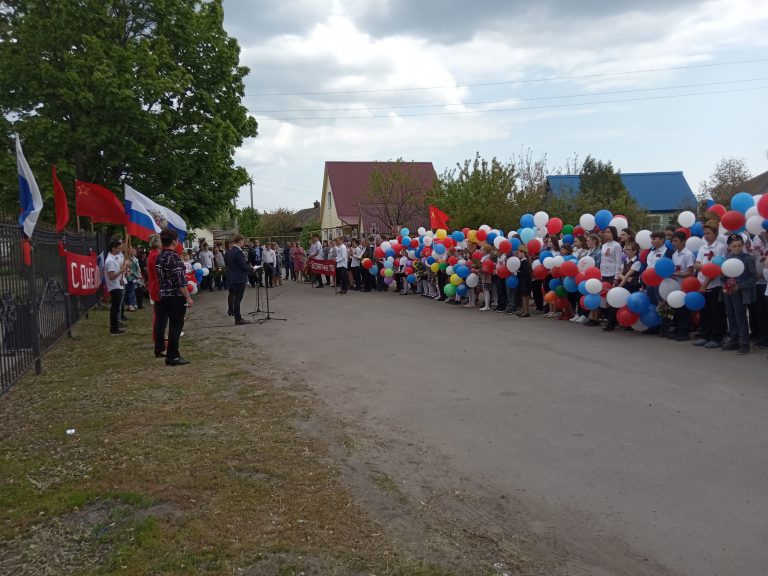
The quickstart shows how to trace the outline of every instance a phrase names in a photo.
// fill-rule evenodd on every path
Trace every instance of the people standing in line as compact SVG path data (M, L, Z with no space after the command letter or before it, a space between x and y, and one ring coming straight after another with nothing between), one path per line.
M122 240L118 239L112 239L109 244L109 252L106 257L104 266L106 287L110 296L110 335L117 335L124 334L125 330L120 324L121 307L124 295L124 287L126 283L125 274L127 270L123 260L118 257L122 252L123 248Z
M309 255L309 259L322 260L324 259L323 247L317 234L312 237L312 242L310 246ZM317 288L323 288L323 283L322 274L317 274L313 275L315 276L313 283L317 281Z
M262 251L262 259L264 270L265 284L270 288L274 287L276 279L275 276L276 272L275 268L276 264L276 254L273 248L273 243L267 243Z
M335 254L335 241L323 241L323 256L325 260L330 260L334 262L336 261ZM336 277L334 276L332 281L332 275L326 275L326 282L332 287L336 287Z
M232 244L225 257L227 276L227 283L229 287L228 300L228 315L234 317L236 325L248 324L250 322L242 318L240 306L245 290L245 289L251 269L243 251L244 237L237 233L233 238Z
M348 253L347 248L340 236L334 240L334 248L333 253L336 263L336 286L340 287L339 294L347 294L349 282L347 267L348 263Z
M179 342L183 327L187 308L192 305L193 301L188 291L184 263L175 250L178 244L178 234L173 228L164 228L160 235L162 250L156 261L156 268L159 281L159 291L160 299L157 305L158 324L161 329L156 335L155 350L160 349L164 345L162 341L166 323L168 327L168 343L165 361L166 365L175 366L190 363L180 355Z
M203 242L197 255L197 260L203 269L207 269L209 273L204 276L200 284L200 291L208 290L208 291L213 292L213 277L214 255L207 243Z
M269 245L271 249L275 254L275 258L273 278L273 286L282 285L282 266L281 261L282 251L277 242L270 242Z

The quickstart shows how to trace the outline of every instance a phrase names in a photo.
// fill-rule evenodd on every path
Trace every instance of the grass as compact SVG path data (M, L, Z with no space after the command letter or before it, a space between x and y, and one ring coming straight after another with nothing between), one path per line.
M423 561L398 546L349 496L323 446L317 441L300 436L291 423L310 409L305 400L246 370L233 370L228 362L230 342L199 339L191 334L183 339L183 353L193 364L171 369L152 357L148 312L131 315L128 334L117 339L107 336L107 312L95 311L76 327L74 339L63 341L44 358L44 374L27 376L0 400L0 573L27 574L51 573L93 575L236 573L240 570L253 574L446 574L448 570ZM375 480L384 491L397 491L397 485L386 475Z

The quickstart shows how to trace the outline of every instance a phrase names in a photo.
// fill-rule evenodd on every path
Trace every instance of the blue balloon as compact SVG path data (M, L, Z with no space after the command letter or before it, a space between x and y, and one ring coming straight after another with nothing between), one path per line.
M462 279L466 279L471 272L469 268L470 267L468 267L464 265L458 265L454 270L457 275Z
M536 231L532 227L528 227L522 229L519 234L521 242L526 243L530 242L530 240L534 239L536 235Z
M657 275L662 278L668 278L674 273L675 269L675 265L673 261L669 258L664 257L656 260L654 267Z
M519 279L515 276L510 276L505 280L507 288L513 289L517 287L519 284Z
M665 243L665 247L670 250L674 251L674 247L671 241L670 240L666 240Z
M446 251L446 247L442 244L433 244L433 251L439 255L445 254Z
M419 248L415 250L415 257L416 259L420 259L421 257L421 247L419 247Z
M715 203L716 202L712 199L710 198L706 200L706 207L708 208L712 207Z
M406 237L410 235L410 232L408 228L404 227L403 227L400 232L400 234L402 237Z
M199 269L195 270L194 274L197 281L199 283L201 282L204 276L202 269Z
M378 274L379 270L377 266L376 265L372 265L368 270L370 274L374 276Z
M549 289L554 291L557 287L562 285L562 282L559 280L561 279L553 278L549 281Z
M464 231L457 231L459 230L455 231L451 234L452 239L456 242L461 242L465 240L465 236L463 232Z
M562 284L567 291L571 293L574 293L578 291L578 286L574 277L567 277L563 280Z
M428 256L426 260L427 265L431 265L437 261L431 256Z
M553 257L553 255L551 251L546 250L539 252L539 260L543 262L544 259L548 257Z
M725 262L726 258L725 256L715 256L712 260L713 263L719 266L720 266Z
M742 213L746 213L748 209L754 206L754 199L749 193L745 192L740 192L731 197L731 209L736 210Z
M588 295L589 293L586 289L586 280L582 281L578 284L578 291L583 295Z
M608 226L613 218L613 214L608 210L603 209L599 211L595 214L595 223L599 228L604 229Z
M651 308L651 309L641 315L640 318L641 322L646 326L650 328L654 328L660 326L662 322L661 318L658 314L655 308Z
M571 234L565 234L561 240L562 245L563 244L567 244L572 245L574 244L574 236Z
M642 292L636 292L629 295L627 302L627 306L629 310L635 313L640 314L647 312L650 304L650 300L646 294Z
M521 216L520 220L520 224L522 228L535 228L534 216L528 213Z
M394 264L393 262L389 261L385 261L384 263L384 267L389 269L393 268Z
M764 230L768 230L768 219L765 219L762 223L762 225L761 225Z
M589 294L584 297L584 303L585 307L589 310L594 310L600 307L601 299L600 294Z
M685 299L685 306L689 309L695 311L703 309L705 305L705 298L703 294L697 291L698 292L690 292L686 294Z
M486 242L491 245L493 246L494 242L494 241L498 236L499 235L494 232L488 232Z
M414 274L411 274L406 277L407 282L411 284L416 282L416 278Z
M386 256L389 257L394 257L396 256L396 252L392 249L390 247L385 253Z
M514 237L510 240L512 246L512 250L513 252L518 250L521 244L520 238ZM768 220L766 220L765 224Z
M411 241L410 237L406 236L403 236L402 239L401 244L407 248L411 247L410 246Z
M692 225L690 229L691 233L692 236L703 237L704 230L703 225L701 222L697 221Z
M456 293L461 297L466 296L467 292L468 294L468 289L467 285L462 283L456 287Z

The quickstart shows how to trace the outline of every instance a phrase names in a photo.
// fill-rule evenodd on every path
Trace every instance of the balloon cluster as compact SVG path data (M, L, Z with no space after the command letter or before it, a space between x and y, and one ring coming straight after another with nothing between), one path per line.
M192 271L186 274L187 284L187 288L191 296L194 295L198 292L198 285L203 281L201 280L211 272L208 268L203 268L200 263L194 263Z

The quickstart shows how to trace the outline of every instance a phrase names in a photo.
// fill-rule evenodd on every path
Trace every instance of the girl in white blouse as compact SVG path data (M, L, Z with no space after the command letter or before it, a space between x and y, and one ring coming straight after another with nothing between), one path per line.
M603 281L613 283L621 271L622 265L622 255L623 253L621 245L616 240L618 236L616 228L612 226L608 226L604 232L604 241L601 248L601 254L600 269Z

